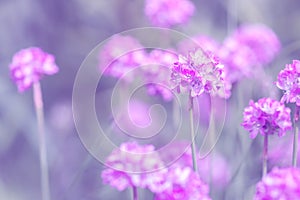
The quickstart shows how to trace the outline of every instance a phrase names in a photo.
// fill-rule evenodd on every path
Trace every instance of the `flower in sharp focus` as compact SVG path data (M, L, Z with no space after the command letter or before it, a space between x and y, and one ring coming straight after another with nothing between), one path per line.
M300 195L300 170L297 168L284 168L280 169L276 167L277 168L273 168L271 172L269 173L264 177L262 179L256 186L256 193L254 199L255 200L286 200L299 199Z
M242 125L246 130L250 132L250 136L252 139L256 137L259 132L262 135L269 134L267 135L272 135L276 133L280 136L283 136L286 132L292 128L292 126L290 114L291 112L289 108L285 107L283 103L277 101L270 98L263 98L258 100L258 102L253 102L253 100L250 101L249 106L244 109L244 116Z
M200 179L198 174L193 171L192 168L188 167L174 166L175 167L171 167L165 175L165 186L166 184L165 190L159 193L156 193L155 198L155 200L183 200L181 199L190 200L194 200L198 199L205 200L210 200L209 193L209 187L204 183Z
M177 59L177 57L175 53L171 50L164 50L156 49L152 51L151 51L148 57L147 66L143 68L144 75L146 80L151 83L147 84L147 90L150 95L161 95L165 101L171 101L173 98L173 94L170 88L171 84L169 79L165 77L170 77L171 73L171 71L170 67Z
M205 52L201 49L197 49L196 51L190 53L186 56L179 55L179 61L174 63L172 67L171 81L174 87L180 92L181 88L184 88L190 91L192 97L198 96L205 92L213 95L217 95L220 90L224 90L224 81L222 77L222 73L224 73L223 69L217 60L212 55Z
M270 63L275 57L278 53L280 49L280 42L277 36L271 29L264 25L258 24L252 25L244 25L240 27L230 36L223 42L223 44L218 53L218 55L225 66L229 68L231 81L234 82L240 79L244 76L248 77L253 76L253 67L261 66Z
M193 14L195 9L194 4L189 0L146 0L145 3L145 13L146 15L150 20L152 24L157 26L164 27L169 27L175 25L183 24L186 23Z
M190 39L180 42L178 46L178 51L182 53L186 53L194 50L198 48L201 48L210 58L212 60L217 64L219 68L223 69L223 71L221 77L224 81L224 86L222 89L218 90L216 95L222 98L229 98L231 95L232 82L229 79L228 70L220 61L217 54L221 45L211 37L204 35L199 35Z
M279 72L277 80L277 87L282 90L284 90L284 94L282 98L282 102L292 103L296 103L297 106L300 106L300 61L298 60L293 60L292 64L287 64L285 68Z
M18 52L14 55L11 63L9 67L10 69L11 76L13 80L17 85L19 91L22 92L31 87L34 83L39 81L45 75L52 75L58 72L59 70L55 62L54 56L45 52L37 47L29 47L31 48L24 49Z
M154 150L154 146L150 145L139 145L134 142L130 142L121 144L120 148L114 150L108 157L105 163L108 168L102 171L101 175L104 183L109 184L114 187L121 191L131 186L144 188L148 187L153 189L151 190L155 190L155 185L158 185L163 179L164 175L163 170L159 171L155 171L163 167L163 163L160 158L159 154Z
M139 41L134 38L130 36L114 35L105 45L101 50L99 56L99 61L100 69L103 73L105 75L111 76L117 78L122 78L127 81L133 80L133 74L129 71L133 69L140 66L144 61L146 57L146 53L143 48Z

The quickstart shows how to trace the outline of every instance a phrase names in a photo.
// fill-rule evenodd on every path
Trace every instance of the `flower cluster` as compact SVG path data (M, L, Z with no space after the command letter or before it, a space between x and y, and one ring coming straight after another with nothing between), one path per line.
M223 71L222 67L217 60L213 57L200 49L198 49L195 51L190 53L186 56L179 55L179 61L174 63L172 70L171 79L172 83L179 93L181 87L186 88L191 92L192 97L198 96L205 92L216 96L219 90L224 90L224 81L222 77Z
M217 63L218 67L224 70L221 76L221 77L224 81L224 88L218 90L217 95L222 98L228 98L231 96L231 92L232 84L229 79L228 76L228 70L222 63L217 55L220 47L220 44L212 38L208 36L203 35L199 35L187 40L185 40L178 44L178 51L182 53L186 53L196 49L200 48L213 60Z
M253 67L259 66L270 63L278 53L280 49L280 43L278 38L274 32L269 28L263 25L257 24L253 25L244 25L239 28L230 36L225 40L218 54L222 62L225 66L229 68L230 74L230 80L234 82L240 79L244 76L248 77L253 75Z
M154 151L154 146L150 145L146 145L142 146L134 142L128 142L121 145L119 149L116 149L110 154L105 163L109 168L102 171L102 178L104 183L109 184L114 187L121 191L131 186L144 188L148 187L154 190L156 185L163 180L164 176L163 171L153 172L163 167L163 163L160 158L158 153Z
M274 168L271 172L264 177L263 177L262 181L259 182L256 187L256 193L254 199L255 200L265 200L269 199L276 200L282 200L299 199L300 195L300 170L297 168L284 168L280 169L278 168Z
M146 15L150 20L152 24L157 26L164 27L169 27L174 25L183 24L187 22L189 18L193 15L195 8L192 2L188 0L146 0L145 3L145 13Z
M56 64L55 65L55 60L54 56L43 51L39 48L35 47L24 49L16 53L13 57L12 62L9 67L10 69L11 76L13 80L17 85L19 91L22 92L29 88L33 84L41 79L45 75L52 75L58 72L59 70Z
M209 200L211 199L208 194L209 194L209 187L205 184L202 182L197 173L193 172L192 168L188 167L183 167L178 166L174 167L171 167L165 175L165 185L169 186L164 188L167 188L162 192L156 194L155 199L156 200L183 200L181 199L190 200L198 199L205 200Z
M270 98L263 98L258 100L258 102L253 102L253 100L250 101L249 106L244 109L244 119L242 125L246 130L250 132L250 136L252 139L256 137L258 133L265 135L267 134L270 135L277 133L279 136L283 136L286 132L286 131L291 129L292 125L290 115L290 109L284 106L284 104Z
M277 87L284 91L284 94L282 98L282 102L292 103L296 103L297 106L300 106L300 61L298 60L293 60L292 64L287 64L285 68L286 69L281 70L279 74L278 73L277 83Z
M108 41L100 52L99 59L100 69L105 75L109 75L113 77L120 78L125 79L123 80L129 81L133 79L133 73L129 72L136 67L138 67L143 63L146 58L146 53L143 48L139 41L134 38L129 36L115 35Z

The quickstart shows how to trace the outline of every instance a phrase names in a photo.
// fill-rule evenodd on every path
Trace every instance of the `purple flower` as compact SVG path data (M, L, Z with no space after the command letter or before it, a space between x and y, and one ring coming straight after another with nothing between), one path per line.
M276 133L280 136L283 136L286 132L286 131L291 129L292 125L290 115L290 109L284 106L284 104L270 98L263 98L258 100L258 102L253 102L253 100L250 101L249 106L244 109L244 120L242 125L246 130L250 132L250 137L253 139L259 133L263 135L267 134L272 135Z
M195 8L192 2L188 0L146 0L145 3L145 13L146 15L150 20L152 24L157 26L164 27L168 27L179 24L183 24L187 22L192 15L193 15Z
M270 63L278 53L280 49L280 43L278 38L274 32L269 28L263 25L257 24L252 25L244 25L239 28L230 36L225 40L222 47L218 53L218 55L225 66L229 68L231 81L234 82L238 80L244 76L248 77L253 76L253 67L261 66Z
M216 59L210 54L208 54L199 49L197 51L191 52L186 56L179 55L179 61L174 63L172 68L171 81L174 87L180 92L180 88L185 88L191 92L192 97L198 96L205 92L213 95L217 95L219 91L224 89L224 81L222 77L223 70L222 67Z
M11 76L13 80L17 85L19 91L22 92L29 88L33 84L41 79L45 75L52 75L58 72L59 70L55 62L54 56L43 51L39 48L35 47L24 49L16 53L13 57L12 62L9 67L10 69Z
M224 67L217 55L218 52L220 47L220 44L212 38L208 36L203 35L199 35L187 40L185 40L179 43L178 47L178 51L182 53L186 53L196 49L201 48L208 56L211 59L217 64L219 68L223 69L223 71L221 77L224 81L224 87L223 87L217 91L216 95L222 98L228 98L231 96L231 92L232 84L229 79L228 73L228 69Z
M114 150L108 157L105 163L109 168L103 170L101 175L104 183L109 184L114 187L121 191L127 188L132 186L144 188L148 187L155 191L155 185L157 185L163 180L164 176L164 170L158 171L157 170L163 167L163 163L160 158L158 153L154 151L154 146L150 145L145 145L141 146L134 142L130 142L121 144L120 148Z
M171 85L170 80L166 79L166 77L170 77L171 73L170 66L175 62L177 58L176 54L172 51L171 50L165 51L158 49L154 49L156 50L151 51L148 57L147 66L144 70L144 75L146 80L153 83L148 84L147 86L147 90L150 95L161 95L165 101L171 101L173 98L173 94L170 88Z
M256 193L254 199L255 200L286 200L299 199L300 195L300 170L297 168L283 168L281 169L277 168L273 168L271 172L266 175L256 186Z
M99 59L99 63L101 71L106 75L118 78L124 78L124 80L129 81L134 77L134 74L129 72L136 67L139 67L145 61L146 57L146 53L144 50L142 45L135 38L128 36L114 35L105 45L100 52Z
M174 166L170 168L166 174L165 173L164 191L160 192L161 193L156 193L155 200L183 200L181 199L190 200L200 199L203 200L210 200L209 193L209 188L206 184L202 182L197 173L196 173L189 167Z
M285 68L279 72L277 80L277 87L284 91L284 94L281 100L283 102L292 103L296 103L297 106L300 106L300 61L298 60L293 60L292 64L287 64Z

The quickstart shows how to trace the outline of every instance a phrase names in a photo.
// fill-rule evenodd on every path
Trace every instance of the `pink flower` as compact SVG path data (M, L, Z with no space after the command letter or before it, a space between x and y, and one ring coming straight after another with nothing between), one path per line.
M150 145L139 145L134 142L129 142L121 144L120 148L114 150L108 157L105 163L109 168L102 171L102 179L105 184L109 184L114 187L121 191L127 188L132 186L144 188L148 187L155 191L155 185L157 185L163 180L164 176L163 170L156 171L164 166L160 158L158 153L154 151L154 146Z
M164 185L165 189L163 192L157 193L156 192L155 200L183 200L181 199L190 200L194 200L198 199L205 200L210 200L209 193L209 188L206 184L202 182L198 175L189 167L185 167L175 166L176 167L171 167L165 175L165 181Z
M270 98L262 98L256 102L250 101L249 106L244 109L244 120L242 125L246 130L250 132L250 136L252 139L256 137L259 132L262 136L263 135L267 134L272 135L276 133L280 136L283 136L286 132L292 128L290 113L290 109L284 106L284 104Z
M253 76L253 67L261 66L270 63L278 53L280 49L280 42L278 38L274 32L269 28L263 25L257 24L252 25L244 25L239 28L230 36L225 40L222 47L218 53L218 55L225 66L229 68L230 76L230 80L234 82L245 76L249 77Z
M127 81L133 80L134 74L135 73L129 72L133 69L140 66L144 62L146 58L146 54L144 50L142 45L134 38L129 36L114 35L105 45L100 52L99 59L99 63L101 71L106 75L118 78L122 78Z
M159 49L155 49L149 53L147 64L147 67L144 68L144 75L146 80L153 83L148 84L147 87L148 93L151 95L161 95L165 101L171 101L173 98L173 94L170 88L171 84L169 79L165 77L170 77L171 73L171 69L170 69L173 63L177 60L177 56L176 55L173 51L169 50L165 51Z
M218 68L223 69L223 71L221 75L221 77L224 81L224 87L217 91L216 95L222 98L228 98L231 96L231 92L232 84L229 79L228 73L229 73L228 69L222 63L218 57L217 54L219 50L220 46L220 44L212 38L208 36L203 35L199 35L187 40L185 40L179 43L178 47L178 51L182 53L185 53L190 52L196 49L200 48L206 53L208 57L218 65Z
M164 27L168 27L179 24L183 24L187 22L192 15L193 15L195 8L192 2L188 0L146 0L145 3L145 13L146 15L150 20L152 24L157 26Z
M178 93L182 87L192 92L191 93L192 97L198 96L205 92L213 95L217 95L219 91L217 90L224 90L224 81L222 77L223 70L222 67L216 59L210 54L208 54L200 49L192 52L185 56L179 55L179 61L174 63L172 69L171 80L174 88L177 88Z
M282 90L284 90L284 94L282 98L282 102L292 103L296 103L297 106L300 106L300 61L298 60L293 60L292 64L287 64L285 68L279 72L277 80L277 87Z
M19 91L22 92L29 88L33 84L41 80L44 75L52 75L58 72L59 70L55 62L54 56L43 51L39 48L35 47L24 49L16 53L13 57L12 62L9 67L10 69L11 76L13 80L17 85Z
M299 199L300 195L300 170L297 168L283 168L281 169L277 168L273 168L271 172L266 175L256 186L256 193L254 199L255 200L286 200Z

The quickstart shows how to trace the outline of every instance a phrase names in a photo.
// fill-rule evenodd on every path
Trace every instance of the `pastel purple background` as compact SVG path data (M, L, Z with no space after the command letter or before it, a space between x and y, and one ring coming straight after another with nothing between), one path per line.
M121 193L108 186L103 185L100 176L103 165L89 155L81 143L75 129L72 117L72 88L76 73L81 63L88 53L100 42L115 34L128 29L147 26L151 26L143 13L143 1L139 0L123 1L119 0L105 1L93 0L89 1L77 0L64 1L54 0L43 1L35 0L1 0L0 5L0 180L0 199L17 200L27 200L40 199L40 176L35 114L32 99L32 90L27 91L23 94L19 94L16 87L9 77L9 70L8 66L14 53L30 46L38 46L50 53L55 55L60 71L57 75L46 77L42 80L42 87L44 92L45 114L47 126L47 137L51 193L52 199L59 200L70 200L122 199L129 198L128 190ZM282 43L282 50L278 57L266 71L274 82L278 71L283 68L285 63L290 63L292 59L300 59L300 4L297 0L277 1L248 1L228 0L208 1L200 0L194 2L197 10L188 25L174 28L191 36L201 33L209 35L221 42L240 23L264 23L273 29ZM261 138L257 137L252 143L247 134L240 126L242 119L242 110L251 98L257 98L265 95L259 84L252 80L242 81L238 87L233 88L233 94L228 105L228 113L225 127L220 140L216 147L228 161L232 171L232 178L229 184L212 194L213 199L249 199L253 191L253 187L260 178L260 168ZM286 165L291 159L285 157L291 152L283 153L278 146L288 150L290 145L287 141L291 134L287 134L277 145L279 138L272 137L270 144L279 148L271 154L271 164ZM152 199L151 193L143 190L141 199ZM100 87L98 92L104 91L109 85L109 81ZM239 98L238 91L243 91L243 97Z

